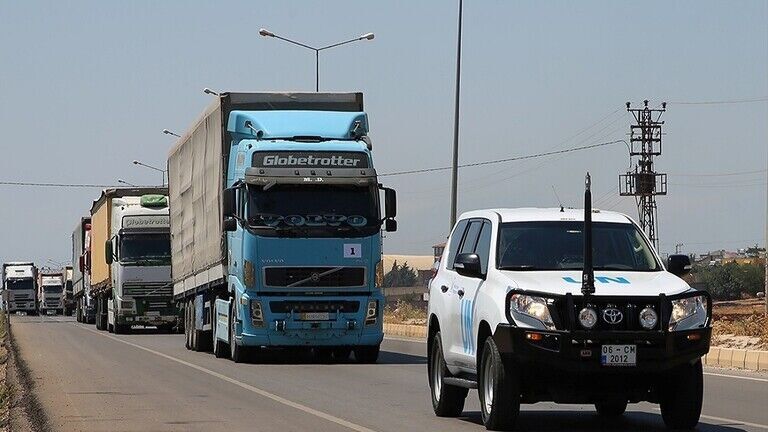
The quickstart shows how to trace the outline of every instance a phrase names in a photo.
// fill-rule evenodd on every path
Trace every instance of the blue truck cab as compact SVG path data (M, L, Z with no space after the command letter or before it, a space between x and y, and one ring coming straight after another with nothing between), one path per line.
M217 356L229 356L236 361L243 360L245 352L260 347L306 347L324 356L346 359L353 352L359 362L376 362L383 337L383 316L384 298L380 289L382 275L382 230L395 231L395 191L380 186L374 167L367 115L362 112L362 94L293 94L267 107L253 103L245 109L222 110L221 116L226 125L221 150L226 152L225 187L221 192L221 225L226 251L223 288L198 290L189 313L195 330L204 331L210 314L211 347ZM189 337L208 337L200 332Z

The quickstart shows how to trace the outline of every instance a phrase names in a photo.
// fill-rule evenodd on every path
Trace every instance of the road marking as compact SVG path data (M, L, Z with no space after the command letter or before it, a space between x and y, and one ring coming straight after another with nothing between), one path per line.
M362 432L376 432L376 431L340 418L287 399L267 391L236 380L227 376L200 366L131 342L118 338L108 334L85 327L79 324L72 323L76 326L91 332L156 355L194 369L232 384L279 403L299 410L355 431Z
M749 377L737 375L724 374L718 373L705 372L702 374L706 375L720 377L731 378L754 381L759 382L767 382L768 384L768 379L765 378ZM385 336L384 340L398 341L405 342L409 342L422 344L426 344L426 340L419 338L393 337L395 336Z
M754 377L750 377L735 375L724 374L714 373L704 372L704 375L708 375L712 376L721 377L733 378L761 382L768 382L768 379Z

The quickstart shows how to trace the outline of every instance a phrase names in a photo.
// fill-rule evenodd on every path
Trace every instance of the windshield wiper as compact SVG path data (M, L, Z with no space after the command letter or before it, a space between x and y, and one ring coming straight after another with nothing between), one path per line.
M532 265L511 265L509 266L503 266L499 267L500 270L519 271L520 271L542 270Z

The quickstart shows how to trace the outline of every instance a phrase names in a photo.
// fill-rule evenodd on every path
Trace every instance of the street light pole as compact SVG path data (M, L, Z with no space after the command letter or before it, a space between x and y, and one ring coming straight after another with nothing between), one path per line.
M162 178L162 186L165 187L166 183L166 178L165 173L166 175L166 170L161 169L141 162L137 160L133 160L133 164L141 166L157 171L161 172Z
M329 45L317 48L303 43L280 36L266 29L262 28L259 32L260 35L264 37L271 37L311 50L315 52L316 74L316 92L319 92L319 52L325 50L343 45L362 40L370 40L374 39L374 33L367 33L355 38Z
M455 95L454 135L453 146L452 174L451 181L451 196L450 225L449 230L453 229L457 216L457 196L458 192L457 187L458 176L459 128L459 119L460 111L459 107L460 97L460 83L461 61L462 31L462 23L463 1L459 0L458 19L457 50L456 64Z

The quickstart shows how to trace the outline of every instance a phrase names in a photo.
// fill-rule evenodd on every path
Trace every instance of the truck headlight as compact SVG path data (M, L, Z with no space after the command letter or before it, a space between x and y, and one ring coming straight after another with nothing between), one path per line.
M678 331L704 327L708 320L708 316L706 303L707 301L704 296L694 296L685 298L673 300L671 301L672 307L671 315L669 325L669 331Z
M252 325L256 327L261 327L264 323L264 319L262 306L260 302L255 300L251 300L250 303L251 311L251 315Z
M378 300L369 300L367 305L366 312L365 325L371 325L376 323L378 311Z
M639 321L641 325L644 329L650 330L656 327L658 320L658 315L654 309L650 306L646 306L640 311L639 316Z
M531 327L547 330L554 330L555 326L550 315L547 299L540 297L521 294L513 294L510 299L510 313L515 320L533 326Z
M122 300L120 303L120 307L123 309L128 309L132 310L134 307L134 301L132 300Z

